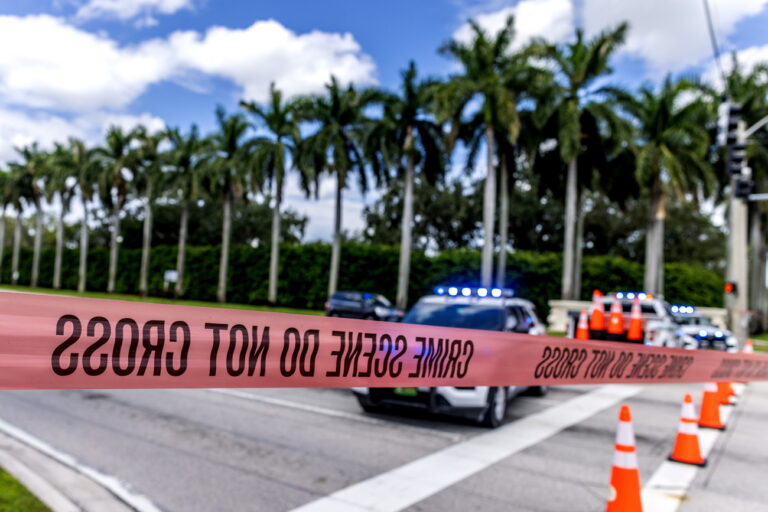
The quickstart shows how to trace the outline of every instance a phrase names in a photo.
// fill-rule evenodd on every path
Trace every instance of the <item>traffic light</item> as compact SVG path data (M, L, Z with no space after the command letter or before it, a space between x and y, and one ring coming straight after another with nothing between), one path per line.
M727 110L726 135L725 139L728 151L728 162L727 166L729 175L741 174L746 158L746 142L744 134L744 128L742 118L742 105L729 102Z
M737 293L737 286L735 282L731 281L726 281L724 284L724 293L730 295L736 295Z
M741 199L748 199L754 190L754 185L751 180L747 177L739 176L735 178L734 185L734 197Z

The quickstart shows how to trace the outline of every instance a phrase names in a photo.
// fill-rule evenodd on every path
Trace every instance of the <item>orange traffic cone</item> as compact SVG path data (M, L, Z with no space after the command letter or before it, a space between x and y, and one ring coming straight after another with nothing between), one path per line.
M610 486L610 494L607 504L606 512L642 512L640 477L634 435L629 406L622 405L619 416Z
M615 300L611 306L608 322L607 331L609 338L616 340L621 338L624 332L624 319L621 301Z
M643 341L643 323L642 312L639 298L635 297L632 305L629 326L627 334L627 340L634 341Z
M744 346L742 350L743 353L753 353L754 351L753 343L751 339L747 339Z
M589 331L589 327L587 319L587 310L582 310L579 317L577 328L575 334L575 338L581 340L590 340Z
M736 394L732 387L730 382L717 382L717 390L719 397L719 404L722 405L736 405L731 399L731 397L736 395Z
M605 336L606 323L603 303L599 300L604 295L598 290L593 290L592 304L590 310L590 324L589 322L590 336L593 339L601 339Z
M719 404L720 400L717 385L713 383L706 383L704 390L698 426L704 428L708 428L724 430L725 426L720 419Z
M707 463L701 454L698 437L698 426L692 396L686 393L683 403L678 431L673 450L668 459L673 461L701 466L703 466Z

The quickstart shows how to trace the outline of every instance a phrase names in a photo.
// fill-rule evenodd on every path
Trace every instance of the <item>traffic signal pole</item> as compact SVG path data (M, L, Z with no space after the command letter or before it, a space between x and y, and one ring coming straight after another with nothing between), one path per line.
M734 293L726 293L725 297L726 307L728 312L729 326L734 335L743 344L748 336L748 325L749 321L747 300L748 296L748 259L747 254L748 242L747 238L748 210L746 201L735 196L732 191L729 202L729 227L727 265L727 281L736 284ZM735 190L738 176L734 175L731 179L731 191Z

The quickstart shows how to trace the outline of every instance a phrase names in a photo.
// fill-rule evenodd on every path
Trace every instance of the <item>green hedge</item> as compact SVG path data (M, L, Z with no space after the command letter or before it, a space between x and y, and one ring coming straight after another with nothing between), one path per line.
M322 308L326 299L330 246L323 243L281 246L279 304L285 306L316 309ZM399 252L397 247L348 242L343 245L339 288L380 292L393 300L395 296ZM509 254L506 286L514 288L518 296L529 298L536 304L543 316L548 312L547 301L559 296L562 264L560 255L552 253L541 254L521 251ZM413 254L409 296L412 301L429 292L437 284L477 284L479 280L480 252L476 250L449 250L430 257L418 252ZM267 298L269 247L234 246L231 250L229 284L227 297L229 302L254 304L265 303ZM679 263L670 263L665 266L666 296L670 302L682 302L705 306L722 306L722 277L712 271ZM594 288L604 291L642 289L643 265L619 257L596 256L584 258L582 281L582 299L588 300ZM215 300L220 248L216 247L188 247L184 297L199 300ZM172 291L163 289L163 271L175 268L176 246L159 246L152 249L149 286L151 295L170 295ZM116 288L119 293L138 294L140 249L120 250ZM89 252L88 290L106 291L108 268L108 249L98 246ZM63 262L63 288L74 289L77 285L78 250L65 250ZM52 249L46 249L41 256L40 286L51 286L54 254ZM31 250L22 249L19 284L30 283ZM0 275L3 283L10 282L11 253L6 251Z

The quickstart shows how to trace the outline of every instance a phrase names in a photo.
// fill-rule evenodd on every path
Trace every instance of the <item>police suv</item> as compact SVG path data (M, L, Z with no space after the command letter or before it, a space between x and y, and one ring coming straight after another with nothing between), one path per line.
M710 318L698 313L694 307L689 305L671 305L670 311L678 328L677 335L681 343L682 347L690 349L705 349L738 352L738 344L736 339L730 331L715 326Z
M476 288L452 286L435 287L435 294L422 297L403 318L402 323L522 333L536 335L545 335L545 329L536 314L534 305L530 301L514 297L512 290L496 288ZM543 387L479 387L415 387L393 388L352 388L363 409L368 412L374 412L390 406L403 406L420 408L436 413L466 417L492 428L500 425L505 417L508 401L513 397L525 391L537 396L543 395L547 390Z

